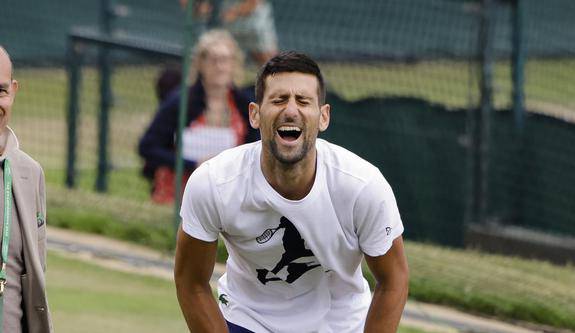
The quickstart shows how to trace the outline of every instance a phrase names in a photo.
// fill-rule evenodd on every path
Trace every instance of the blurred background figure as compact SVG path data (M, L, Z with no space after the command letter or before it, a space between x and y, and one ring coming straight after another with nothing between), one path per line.
M201 163L228 148L256 140L259 134L249 126L248 115L248 104L253 98L244 91L237 89L234 82L242 76L243 56L232 36L224 30L209 30L200 37L193 54L190 82L194 82L189 88L189 95L186 119L187 126L183 132L184 182L192 171ZM177 130L178 112L180 100L180 89L173 89L162 102L157 113L139 143L139 154L145 161L143 173L152 183L152 200L157 203L172 203L174 198L175 135Z
M167 98L174 89L180 86L182 77L182 66L178 63L172 63L165 66L160 73L155 83L155 88L156 96L160 104L167 99Z
M194 3L194 12L196 17L205 22L209 26L217 25L229 31L237 41L241 49L248 54L257 65L261 66L278 52L277 37L273 14L273 10L271 4L265 0L222 0L218 1L210 0L192 0ZM180 3L184 9L189 0L180 0Z

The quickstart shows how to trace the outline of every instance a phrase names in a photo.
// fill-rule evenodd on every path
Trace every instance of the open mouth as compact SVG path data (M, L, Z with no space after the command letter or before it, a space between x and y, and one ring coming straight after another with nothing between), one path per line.
M300 136L302 132L300 128L295 126L282 126L277 129L277 131L278 135L283 139L287 141L293 141L297 140Z

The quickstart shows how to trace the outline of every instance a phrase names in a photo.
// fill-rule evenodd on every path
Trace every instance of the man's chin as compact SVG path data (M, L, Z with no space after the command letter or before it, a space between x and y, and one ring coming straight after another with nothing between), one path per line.
M275 155L275 158L281 163L285 165L291 166L294 165L303 159L303 156L298 155L294 156L279 155Z
M271 151L275 159L281 163L287 165L293 165L304 159L307 151L305 148L305 146L299 145L296 147L292 147L292 149L280 148L275 142L271 144Z

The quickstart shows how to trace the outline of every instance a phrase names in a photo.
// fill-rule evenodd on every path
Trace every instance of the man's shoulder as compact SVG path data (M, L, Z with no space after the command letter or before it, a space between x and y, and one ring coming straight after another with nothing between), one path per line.
M354 178L361 182L367 182L375 176L380 173L378 168L366 160L356 154L345 148L322 139L318 139L317 146L318 150L322 157L322 160L325 165L328 172L332 172L342 176Z
M1 134L4 138L6 146L5 148L7 157L10 161L11 165L15 168L33 169L33 170L41 172L42 169L39 163L33 158L21 149L17 136L11 128L7 127L5 131Z
M33 158L28 154L22 150L18 148L13 150L12 155L11 163L13 164L15 163L20 167L27 167L37 171L41 171L42 169L40 164Z
M218 184L227 182L234 179L252 169L256 157L260 148L260 141L245 144L229 149L225 150L206 162L206 166L209 170L210 177Z

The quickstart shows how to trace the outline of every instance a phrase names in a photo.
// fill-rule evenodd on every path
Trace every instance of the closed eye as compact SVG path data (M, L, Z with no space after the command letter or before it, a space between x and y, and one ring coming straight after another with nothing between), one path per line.
M310 104L310 99L309 97L301 96L296 96L296 100L298 104L305 106Z

